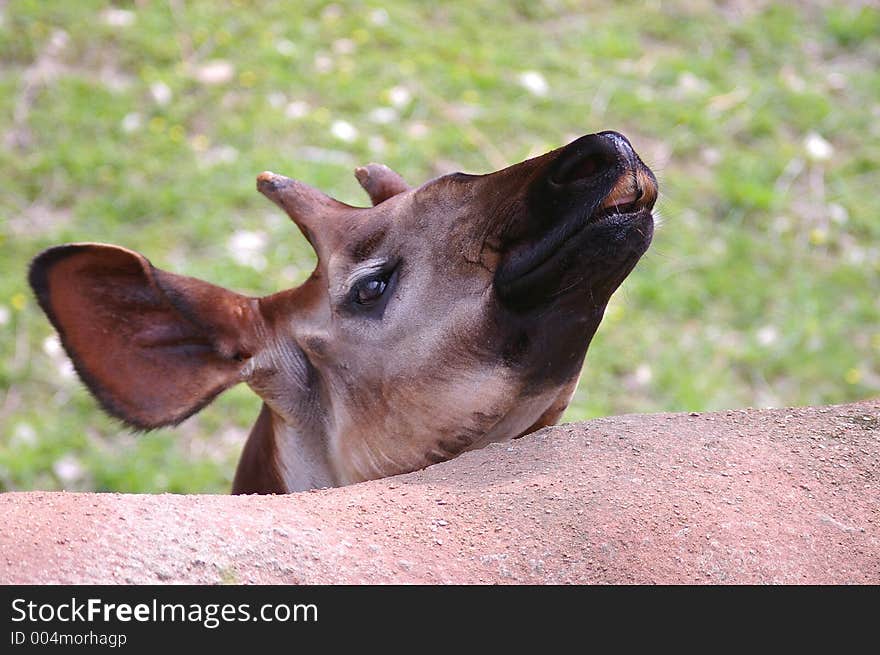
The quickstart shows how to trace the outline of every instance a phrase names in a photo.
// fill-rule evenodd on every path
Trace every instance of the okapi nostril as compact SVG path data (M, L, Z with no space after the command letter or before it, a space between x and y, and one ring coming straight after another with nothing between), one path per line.
M602 172L613 163L604 153L597 152L589 155L578 161L568 168L563 170L555 177L555 181L560 184L568 184L575 181L587 179L593 177Z

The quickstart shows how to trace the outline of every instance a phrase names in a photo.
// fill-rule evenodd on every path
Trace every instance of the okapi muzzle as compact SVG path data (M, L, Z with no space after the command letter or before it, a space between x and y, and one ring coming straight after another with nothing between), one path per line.
M301 286L261 298L244 296L206 282L156 269L142 254L113 245L80 242L47 249L33 260L28 277L38 300L57 332L81 379L108 413L137 429L147 430L184 421L233 384L246 383L261 397L264 405L245 445L233 485L233 493L281 493L354 483L415 470L493 442L515 438L557 421L573 395L585 355L609 299L647 249L652 239L657 182L623 135L607 132L585 136L544 155L487 175L450 174L411 189L398 174L376 163L356 170L356 177L372 201L372 208L348 206L303 183L267 171L259 175L256 187L289 215L315 249L319 263Z

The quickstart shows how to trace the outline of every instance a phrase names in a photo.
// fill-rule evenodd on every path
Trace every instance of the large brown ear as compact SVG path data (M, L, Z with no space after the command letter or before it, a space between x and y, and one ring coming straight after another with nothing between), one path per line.
M140 253L105 244L70 244L43 251L31 264L29 280L39 302L59 334L62 343L80 376L108 413L142 430L178 423L208 404L217 394L242 380L242 370L257 348L260 318L257 301L196 279L172 274L154 268Z

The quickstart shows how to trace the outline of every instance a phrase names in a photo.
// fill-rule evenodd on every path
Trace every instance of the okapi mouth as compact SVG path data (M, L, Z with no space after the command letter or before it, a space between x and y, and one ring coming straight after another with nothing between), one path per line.
M656 180L651 172L642 162L638 160L633 163L631 168L621 174L616 185L587 220L587 224L595 223L612 216L631 215L643 212L650 213L657 196L657 185Z
M587 292L596 304L604 304L649 246L653 236L653 207L658 195L657 179L636 154L626 138L614 132L606 132L583 138L584 144L571 155L564 154L552 166L547 184L529 199L531 223L510 247L496 273L495 282L500 298L513 306L532 306L566 293Z

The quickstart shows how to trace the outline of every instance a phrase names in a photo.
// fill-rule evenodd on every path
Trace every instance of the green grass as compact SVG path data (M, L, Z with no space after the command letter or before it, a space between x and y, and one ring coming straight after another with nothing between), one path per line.
M178 429L134 436L103 414L45 341L52 333L25 284L27 261L44 247L67 241L106 241L142 251L158 266L256 295L289 287L304 278L314 260L303 239L254 188L255 174L269 168L304 180L348 202L364 203L350 169L371 160L384 161L415 183L452 170L485 172L555 147L583 134L610 128L625 132L661 180L661 227L651 250L614 299L588 356L581 387L565 418L574 420L616 413L833 403L878 395L880 377L880 11L864 2L791 4L678 2L630 3L526 2L219 3L211 1L119 3L130 25L111 25L103 2L9 1L0 13L0 490L65 488L125 491L226 492L241 446L260 404L246 388L235 389ZM241 230L265 235L264 269L233 260L228 239ZM519 83L524 70L543 74L549 92L541 98ZM205 83L205 65L224 61L229 79ZM350 142L332 135L335 121L346 121L358 131ZM375 123L372 112L398 100L390 124Z

